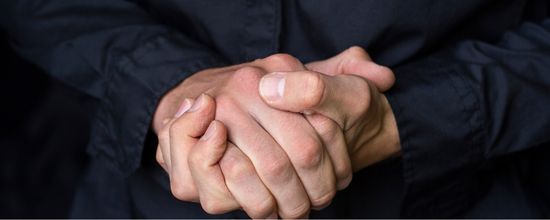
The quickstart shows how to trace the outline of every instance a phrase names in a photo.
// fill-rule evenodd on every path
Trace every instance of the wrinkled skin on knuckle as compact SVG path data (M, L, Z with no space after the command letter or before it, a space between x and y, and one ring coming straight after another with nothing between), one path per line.
M272 156L269 158L265 158L261 162L259 169L263 170L266 174L264 177L268 179L268 181L275 182L287 182L291 177L293 170L292 166L289 160L285 157Z
M276 211L276 204L273 198L269 197L257 204L253 204L252 203L250 207L244 207L244 208L249 216L254 219L261 218L266 218L272 214L275 209Z
M311 198L311 206L317 208L324 207L330 204L332 200L335 196L336 194L336 190L334 189L332 189L329 191L317 198Z
M208 198L204 199L201 199L201 205L204 211L209 214L214 215L223 214L227 212L232 208L225 199L222 200L214 198Z
M314 114L309 116L309 120L310 124L314 127L319 136L323 138L323 140L327 141L327 142L331 143L337 135L340 129L341 129L336 122L332 121L332 119L320 114Z
M296 154L296 160L294 165L298 168L309 170L317 167L321 164L324 154L323 156L324 151L322 145L319 141L315 139L310 137L311 138L305 138L301 140L295 142L296 144L296 149L300 149Z
M170 187L172 195L177 199L183 201L192 201L196 200L196 194L188 187L185 186L188 184L183 183L177 176L173 176L170 181Z
M352 178L353 172L351 164L348 163L348 164L341 166L336 166L334 167L336 176L340 182L341 181L347 182Z
M244 67L240 68L233 73L230 78L227 86L230 88L236 88L242 90L239 92L251 92L257 89L259 82L263 75L265 75L265 71L257 67L249 66Z
M342 132L338 124L333 121L329 118L319 114L309 115L309 121L316 131L323 139L325 141L329 144L334 143L335 139L338 135L338 133ZM343 181L351 178L352 173L352 169L351 164L347 163L337 163L333 165L334 171L336 176L338 180ZM347 147L345 141L341 147ZM338 158L334 158L332 159L338 160ZM328 147L334 147L332 146L325 146Z
M220 164L222 171L226 177L238 182L241 181L246 181L250 176L254 175L255 171L254 167L246 160L235 155L226 154L221 160Z
M293 219L304 218L305 216L309 211L311 206L310 207L310 203L306 202L301 204L297 207L295 207L288 211L282 210L279 211L282 218L287 219Z
M283 71L285 72L297 70L302 68L302 63L296 58L288 54L284 54L280 53L281 54L275 54L262 59L260 63L264 66L271 71Z

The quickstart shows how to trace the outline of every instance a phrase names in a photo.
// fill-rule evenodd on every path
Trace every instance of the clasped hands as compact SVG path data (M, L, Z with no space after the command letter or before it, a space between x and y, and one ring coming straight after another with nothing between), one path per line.
M336 192L348 186L355 171L399 153L400 149L395 119L388 102L382 93L394 84L394 76L391 70L373 62L365 51L358 47L352 47L329 59L305 64L290 55L278 54L251 62L233 66L203 70L186 79L162 98L154 115L153 126L159 138L156 159L169 176L172 193L178 200L200 202L205 211L212 214L218 214L242 208L251 218L306 218L311 209L320 209L329 205Z

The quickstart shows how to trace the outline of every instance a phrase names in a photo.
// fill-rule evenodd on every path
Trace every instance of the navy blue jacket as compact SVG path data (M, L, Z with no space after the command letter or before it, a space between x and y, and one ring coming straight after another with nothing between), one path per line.
M139 1L107 0L80 1L74 0L2 0L0 4L0 24L11 36L13 46L19 54L60 80L98 100L97 109L89 109L95 116L88 152L108 170L117 170L112 175L120 179L119 186L129 188L125 181L141 184L155 173L136 179L144 168L143 158L154 157L143 154L154 110L161 95L193 73L206 68L241 63L280 52L291 54L306 62L330 57L353 45L364 47L376 62L390 67L396 72L397 84L387 94L397 120L402 147L402 157L394 161L399 167L387 181L402 181L397 188L376 188L367 182L382 181L384 163L356 174L356 179L347 191L341 193L334 203L347 204L348 208L360 210L348 215L339 212L333 217L362 217L385 209L372 207L393 191L399 192L389 204L400 204L394 209L388 207L390 215L411 217L482 216L483 204L496 205L511 200L518 211L504 210L500 213L515 213L522 217L549 217L549 195L543 183L548 183L548 172L534 171L547 165L550 131L550 1L502 0L335 1L323 0L307 1L254 0L210 1L143 0ZM369 194L356 193L366 188L379 192L373 203L360 201ZM150 191L169 196L167 189L154 191L152 186L140 186L135 192ZM119 213L110 217L124 216L119 206ZM107 178L104 173L97 178ZM490 216L501 216L496 212Z

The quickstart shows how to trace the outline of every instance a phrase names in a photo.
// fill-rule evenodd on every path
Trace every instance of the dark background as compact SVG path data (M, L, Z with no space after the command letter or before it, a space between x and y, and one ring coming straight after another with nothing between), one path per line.
M2 77L0 88L1 99L0 110L1 121L0 144L0 218L60 218L67 217L76 185L79 180L87 161L85 150L89 132L89 107L94 100L81 94L53 79L31 64L18 57L9 45L9 40L4 32L0 32L0 70Z

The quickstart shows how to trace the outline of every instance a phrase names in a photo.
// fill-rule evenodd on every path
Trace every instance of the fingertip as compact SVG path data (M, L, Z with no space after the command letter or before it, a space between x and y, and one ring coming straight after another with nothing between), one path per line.
M214 138L218 139L222 138L224 142L225 140L226 134L226 130L224 124L217 120L213 120L209 125L205 133L204 134L200 139L202 141L207 141L215 139Z
M382 70L381 72L383 80L381 81L383 82L380 89L382 93L390 89L395 83L396 79L395 75L391 69L385 66L381 66Z

